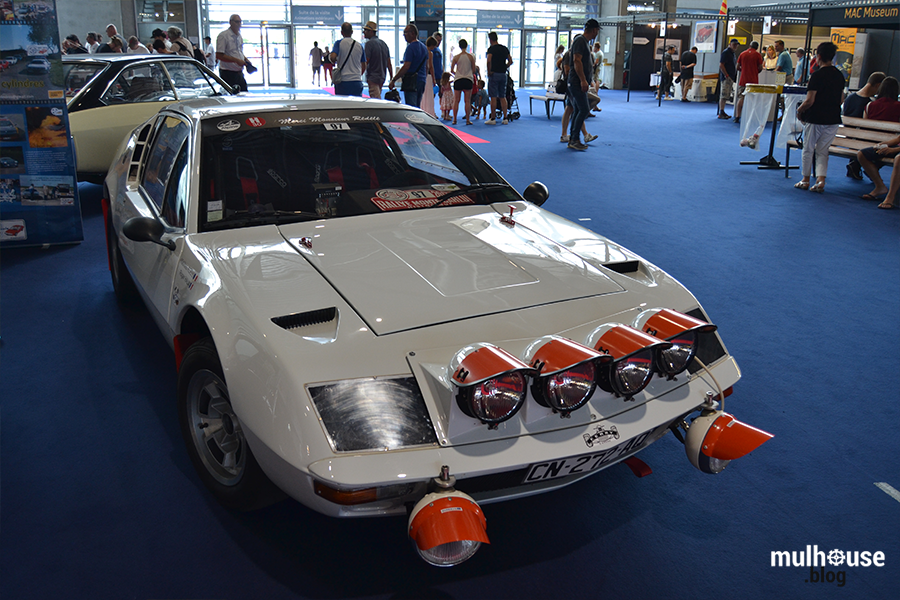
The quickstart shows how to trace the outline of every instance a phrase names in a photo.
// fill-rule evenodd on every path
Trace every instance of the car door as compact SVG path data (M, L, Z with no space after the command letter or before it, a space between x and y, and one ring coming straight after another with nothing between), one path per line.
M130 186L125 193L127 198L118 209L123 223L133 216L152 216L159 219L166 227L165 239L175 242L175 250L150 242L136 242L120 238L122 253L138 285L144 292L160 325L168 322L173 296L173 282L183 248L190 181L190 128L189 122L173 115L161 115L153 138L143 155L138 186Z
M75 138L77 171L83 173L106 172L121 142L134 127L150 118L164 107L177 99L169 77L159 61L137 63L125 68L113 81L101 96L102 106L74 112L69 115L70 126Z

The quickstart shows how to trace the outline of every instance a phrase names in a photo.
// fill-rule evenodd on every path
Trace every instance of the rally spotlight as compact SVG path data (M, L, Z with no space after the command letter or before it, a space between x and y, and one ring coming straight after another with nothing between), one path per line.
M478 419L493 429L500 423L509 419L517 413L524 403L527 391L527 377L532 371L531 367L506 351L488 343L477 343L463 348L455 354L449 365L451 380L457 389L455 396L459 407L466 415Z
M565 417L585 404L590 398L596 388L596 378L601 365L612 361L612 357L573 341L559 336L552 335L540 338L529 345L524 352L524 360L535 370L532 392L537 403L554 411Z
M724 470L730 461L748 454L773 437L773 435L737 420L730 414L718 410L706 409L689 426L685 440L685 447L688 458L693 466L706 474L716 474Z
M634 328L617 323L607 323L596 328L587 338L587 344L600 352L611 355L614 360L605 367L598 370L597 383L601 389L630 400L647 386L653 374L653 366L656 360L655 355L661 350L671 347L672 343L646 334Z
M475 554L483 543L490 543L486 533L486 519L479 505L470 497L464 493L454 489L455 478L449 475L449 467L443 466L439 477L433 480L437 491L426 495L417 503L410 514L408 525L408 532L421 558L430 564L443 567L454 566L463 562Z
M699 333L708 333L716 331L717 327L713 324L697 319L670 309L660 308L656 308L640 312L632 326L648 334L672 343L672 347L658 351L655 368L668 379L675 379L675 376L686 370L697 351Z

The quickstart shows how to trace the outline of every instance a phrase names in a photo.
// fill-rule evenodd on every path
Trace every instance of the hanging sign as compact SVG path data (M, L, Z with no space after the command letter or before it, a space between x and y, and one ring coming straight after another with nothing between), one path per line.
M501 28L510 29L522 29L524 26L524 11L508 11L486 10L477 10L477 24L478 28L493 29Z
M443 20L445 12L444 0L417 0L415 10L416 20L433 21Z
M344 8L331 6L303 6L291 5L291 12L292 23L302 25L314 25L339 26L343 24L344 20Z

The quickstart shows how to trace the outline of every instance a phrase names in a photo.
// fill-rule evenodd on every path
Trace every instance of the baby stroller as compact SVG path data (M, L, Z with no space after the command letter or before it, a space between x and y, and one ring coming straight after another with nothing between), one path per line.
M520 114L517 102L513 78L507 72L507 82L506 95L508 110L508 120L512 121L520 118Z

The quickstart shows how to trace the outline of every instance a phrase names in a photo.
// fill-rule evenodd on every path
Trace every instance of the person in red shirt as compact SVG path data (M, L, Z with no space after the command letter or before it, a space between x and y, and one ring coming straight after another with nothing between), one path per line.
M735 115L734 122L739 124L744 100L744 94L746 85L759 83L758 75L761 71L764 63L762 55L758 51L759 43L753 40L748 49L741 53L737 60L737 67L740 74L739 78L738 97L737 105L735 109Z
M864 113L864 118L869 119L894 122L900 122L900 101L898 101L898 95L900 95L900 81L893 77L886 77L882 82L876 95L876 99L868 104L865 108Z

